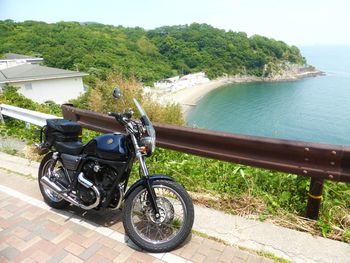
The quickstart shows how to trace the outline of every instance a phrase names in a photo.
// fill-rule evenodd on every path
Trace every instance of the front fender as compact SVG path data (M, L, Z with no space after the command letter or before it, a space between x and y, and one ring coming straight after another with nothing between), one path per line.
M153 180L154 181L161 180L174 181L174 179L172 177L164 175L159 174L156 174L149 176L149 180L152 185ZM132 185L130 187L127 191L124 196L124 199L127 199L131 192L135 190L138 186L143 185L144 185L144 182L145 178L141 178Z

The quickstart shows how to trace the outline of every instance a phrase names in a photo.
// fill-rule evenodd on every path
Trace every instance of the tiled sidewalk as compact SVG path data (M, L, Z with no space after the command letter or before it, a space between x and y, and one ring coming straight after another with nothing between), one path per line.
M28 204L27 203L7 195L0 193L0 262L97 262L163 262L163 261L144 253L135 250L124 244L96 232L83 227L78 224L68 221L62 217Z
M251 263L260 262L266 263L273 261L209 239L193 235L189 241L181 247L171 253L151 254L136 250L125 243L121 221L107 228L100 224L95 214L84 217L77 212L59 211L52 210L40 200L0 185L0 262L103 262L168 262L172 263L199 262L247 262ZM17 182L18 188L23 188L27 184L27 188L32 189L30 181L25 181L17 177L12 179ZM5 188L10 190L6 192Z

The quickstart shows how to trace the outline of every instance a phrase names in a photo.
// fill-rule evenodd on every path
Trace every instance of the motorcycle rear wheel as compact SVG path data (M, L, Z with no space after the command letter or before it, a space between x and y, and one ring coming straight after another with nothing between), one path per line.
M130 195L125 202L123 218L123 223L126 233L135 244L146 251L157 253L170 251L174 249L184 242L191 232L194 219L194 210L192 200L184 188L175 182L159 180L152 183L154 189L157 197L156 201L159 209L160 218L156 218L152 207L148 198L148 193L145 187L142 185L136 188Z
M48 153L43 159L40 164L38 175L38 180L40 191L46 204L47 204L51 207L57 209L62 209L66 208L69 204L69 203L57 194L52 191L46 186L41 183L40 180L43 176L48 176L48 170L55 160L52 157L52 153ZM57 169L61 169L58 167L63 166L62 161L58 160L53 170Z

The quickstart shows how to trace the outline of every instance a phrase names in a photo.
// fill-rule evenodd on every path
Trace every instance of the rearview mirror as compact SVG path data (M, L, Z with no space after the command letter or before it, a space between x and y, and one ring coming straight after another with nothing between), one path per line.
M113 96L115 99L119 99L123 96L122 95L120 88L117 86L116 86L113 91Z

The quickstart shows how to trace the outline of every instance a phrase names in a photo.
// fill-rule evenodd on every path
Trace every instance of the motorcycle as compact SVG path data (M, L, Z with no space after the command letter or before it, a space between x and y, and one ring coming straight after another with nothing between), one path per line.
M156 134L152 123L138 101L133 99L141 117L139 121L132 120L133 110L128 110L122 113L107 113L111 116L125 128L125 133L111 133L98 136L84 145L79 139L82 129L79 123L63 119L49 119L46 126L41 130L39 148L42 153L47 152L40 164L38 178L40 190L44 200L49 206L60 210L70 205L77 206L85 210L120 209L123 205L123 223L127 236L139 247L150 252L166 252L174 249L184 242L190 234L194 219L194 210L192 200L184 188L168 176L158 174L150 175L146 165L145 158L151 156L155 149ZM127 187L132 167L136 160L139 164L140 179L128 188ZM119 100L122 96L120 89L117 86L113 92L113 97Z

